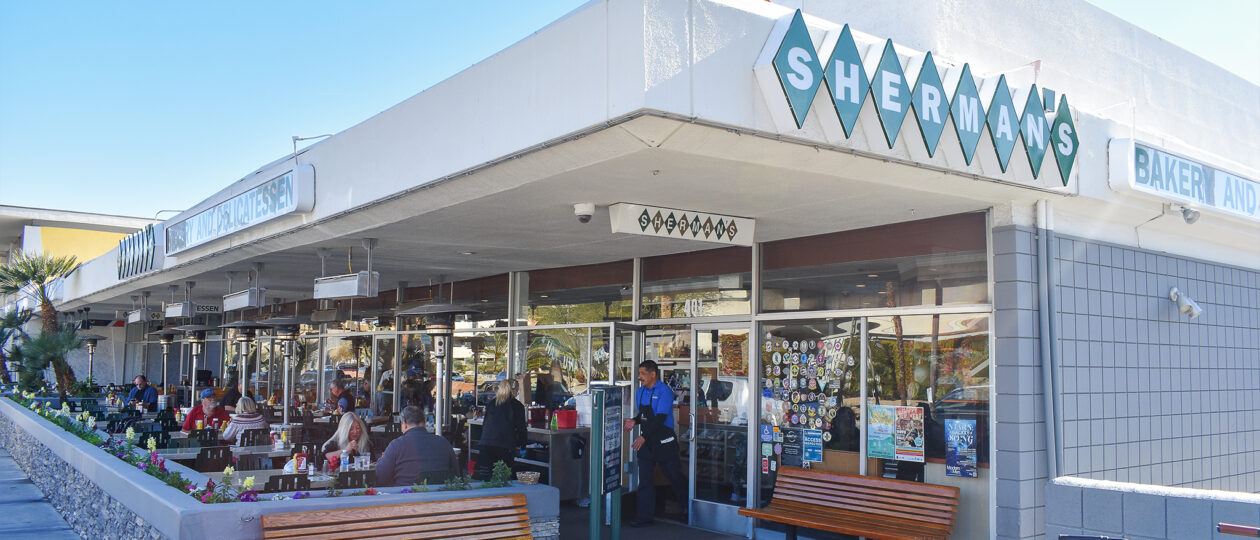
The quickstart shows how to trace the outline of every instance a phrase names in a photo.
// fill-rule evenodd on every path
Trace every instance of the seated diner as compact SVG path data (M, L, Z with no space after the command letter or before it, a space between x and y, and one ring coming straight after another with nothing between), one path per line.
M403 434L389 444L376 468L376 477L378 485L383 487L409 485L419 482L422 477L434 476L433 480L442 479L458 471L457 459L449 442L443 437L428 432L425 428L426 419L423 409L416 406L406 406L401 413L401 426Z

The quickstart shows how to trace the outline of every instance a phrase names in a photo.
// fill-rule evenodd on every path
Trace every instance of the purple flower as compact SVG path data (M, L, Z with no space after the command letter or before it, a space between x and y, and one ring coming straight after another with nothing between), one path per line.
M144 462L140 462L136 464L136 465L139 470L143 471L147 468L145 463Z
M257 492L252 490L241 493L238 498L240 502L257 502Z
M298 499L309 498L310 496L309 492L302 492L298 491L300 492L295 492L293 499Z
M403 494L412 493L412 490L408 487L409 488L405 488L400 491L400 494Z
M185 488L187 491L191 492L196 490L196 486L192 485L186 485Z
M209 501L209 497L211 496L211 492L206 492L201 496L200 500L204 503L208 503Z

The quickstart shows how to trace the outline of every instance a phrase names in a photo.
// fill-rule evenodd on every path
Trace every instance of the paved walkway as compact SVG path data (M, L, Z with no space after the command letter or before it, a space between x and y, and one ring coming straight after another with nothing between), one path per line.
M743 540L743 536L735 536L689 527L676 521L659 517L653 525L642 528L632 528L624 524L621 533L621 539L626 540ZM560 507L560 540L589 540L589 509L579 508L571 502L563 502ZM610 538L609 530L604 528L604 538Z
M79 538L17 465L6 450L0 448L0 517L0 538L9 539L34 539L47 540L75 539Z

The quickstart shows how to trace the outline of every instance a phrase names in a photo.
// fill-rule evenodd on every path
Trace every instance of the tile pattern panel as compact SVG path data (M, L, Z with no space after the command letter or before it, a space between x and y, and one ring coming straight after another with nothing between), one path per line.
M1124 482L1252 492L1260 492L1260 272L1078 238L1057 236L1053 244L1054 297L1060 352L1060 386L1065 475ZM1180 314L1168 295L1175 286L1197 301L1204 311L1196 320Z

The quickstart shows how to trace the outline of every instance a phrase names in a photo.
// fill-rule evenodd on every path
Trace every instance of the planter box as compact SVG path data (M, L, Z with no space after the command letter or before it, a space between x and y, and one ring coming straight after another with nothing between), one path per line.
M559 495L555 488L540 485L444 492L401 494L402 487L377 488L384 495L326 498L317 490L310 499L240 503L204 504L69 433L7 398L0 398L0 442L79 535L90 538L261 538L260 516L265 514L482 497L515 493L525 493L536 539L558 537ZM168 461L168 468L204 486L205 476Z

